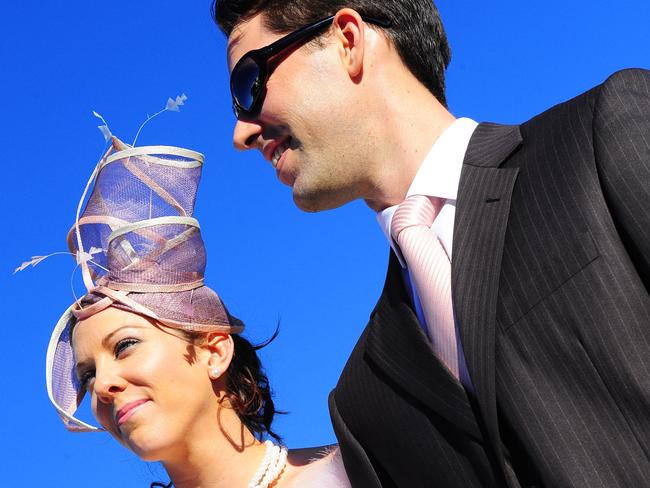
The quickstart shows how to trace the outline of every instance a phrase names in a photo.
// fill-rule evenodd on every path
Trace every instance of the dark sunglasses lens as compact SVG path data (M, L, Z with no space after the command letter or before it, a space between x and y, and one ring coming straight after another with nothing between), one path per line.
M258 65L252 58L246 58L238 65L236 70L232 74L232 94L237 104L245 110L249 110L252 106L258 91L260 70Z

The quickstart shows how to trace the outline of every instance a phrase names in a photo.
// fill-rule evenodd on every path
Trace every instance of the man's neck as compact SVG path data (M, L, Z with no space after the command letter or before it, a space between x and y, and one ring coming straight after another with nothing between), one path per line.
M454 122L455 117L427 92L414 93L408 90L404 96L391 96L386 102L386 110L379 140L374 152L374 176L372 188L364 200L371 209L378 211L399 203L404 199L411 183L430 149L443 132Z

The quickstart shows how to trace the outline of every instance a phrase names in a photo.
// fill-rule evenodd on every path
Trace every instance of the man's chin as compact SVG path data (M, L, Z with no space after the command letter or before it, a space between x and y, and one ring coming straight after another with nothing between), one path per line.
M300 191L300 187L294 184L293 189L293 199L296 206L301 210L310 213L314 213L322 211L336 209L350 202L353 199L344 198L339 195L334 195L330 193L320 192L310 192Z

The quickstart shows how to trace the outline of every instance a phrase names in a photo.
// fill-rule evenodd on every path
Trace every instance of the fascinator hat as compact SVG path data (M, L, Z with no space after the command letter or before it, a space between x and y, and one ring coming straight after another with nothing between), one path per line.
M165 326L190 332L210 332L239 333L244 329L242 323L228 312L218 295L203 283L206 261L206 254L198 221L192 216L204 155L190 150L168 146L131 147L112 136L110 149L95 167L79 203L75 223L68 235L68 247L77 258L87 292L85 296L71 305L60 318L51 336L47 352L46 375L48 395L69 431L95 431L104 430L73 417L85 393L76 375L74 354L71 341L74 324L112 306L148 317ZM83 201L92 186L92 191L82 212Z

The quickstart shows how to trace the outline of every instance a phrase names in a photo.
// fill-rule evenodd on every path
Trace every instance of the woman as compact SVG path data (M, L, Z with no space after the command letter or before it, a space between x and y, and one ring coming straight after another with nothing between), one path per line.
M203 156L192 151L164 146L130 147L113 138L113 146L94 171L79 205L77 220L68 238L70 249L77 257L88 293L65 312L52 334L47 359L48 393L68 429L75 431L105 430L144 460L161 461L171 478L169 487L349 487L337 449L332 448L289 450L270 441L261 442L266 437L280 440L270 427L275 413L270 389L253 346L239 335L244 324L229 314L218 295L203 284L206 257L198 223L192 216ZM86 391L90 394L93 413L102 430L73 416ZM94 188L81 216L80 211L87 191L94 180Z

